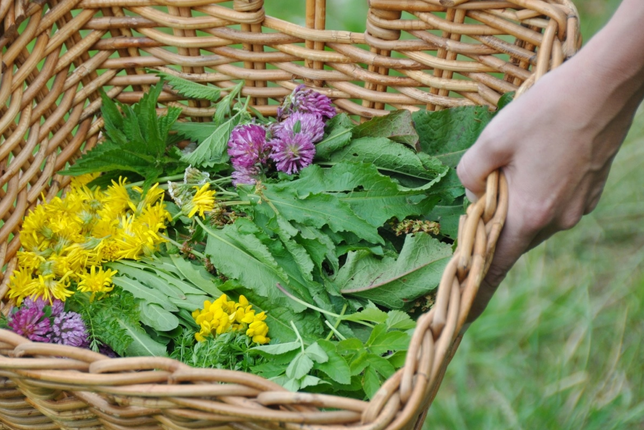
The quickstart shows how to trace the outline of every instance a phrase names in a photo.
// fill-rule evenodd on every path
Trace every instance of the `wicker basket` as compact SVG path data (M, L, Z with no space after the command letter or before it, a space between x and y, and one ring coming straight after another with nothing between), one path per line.
M0 297L4 296L20 244L18 233L23 216L45 196L49 199L66 186L69 178L56 174L71 160L97 143L101 126L99 88L104 87L110 97L132 104L158 79L145 70L160 69L199 82L227 88L244 79L243 95L250 96L252 105L264 115L275 115L278 102L301 82L331 97L339 110L365 118L386 114L388 108L435 109L476 104L494 107L503 93L517 90L563 62L579 47L577 12L569 0L370 0L365 33L325 30L325 0L306 0L305 27L265 15L261 0L0 0L0 37L2 76L0 86L0 257L5 275L0 288ZM0 422L11 429L105 428L110 429L185 429L214 428L244 430L271 428L342 430L348 428L371 430L419 427L460 339L461 329L491 257L505 217L507 198L504 180L497 172L489 177L486 197L473 205L462 219L457 252L445 270L434 309L419 319L404 368L388 379L370 402L332 396L289 392L266 379L239 372L192 368L169 359L149 358L109 359L98 353L64 346L34 343L7 331L0 331ZM201 122L214 113L205 101L185 101L168 88L160 97L162 104L181 106L185 117Z

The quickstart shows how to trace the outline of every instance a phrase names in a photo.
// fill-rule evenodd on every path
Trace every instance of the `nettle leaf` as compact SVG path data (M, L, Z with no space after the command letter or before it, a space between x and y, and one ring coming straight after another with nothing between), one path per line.
M212 135L213 135L219 126L217 124L210 122L177 122L172 126L172 130L177 132L181 136L189 140L196 142L200 144Z
M342 113L337 115L327 122L325 129L325 135L322 141L318 142L316 145L316 153L315 157L319 159L327 159L330 155L332 153L344 147L350 143L352 136L352 132L354 125L346 113Z
M456 167L462 155L475 141L494 115L487 107L477 106L469 106L437 111L429 111L423 110L415 112L412 116L418 133L420 137L419 144L422 151L437 158L450 167Z
M221 96L221 92L220 88L200 84L184 79L163 71L158 71L157 74L173 88L182 95L190 98L208 100L214 102L218 101Z
M211 167L216 164L228 161L228 140L233 129L239 122L241 115L237 114L217 127L213 133L209 137L202 141L198 147L193 152L183 155L180 160L197 168L207 167Z
M419 136L414 127L411 113L405 109L393 111L386 116L373 118L357 126L353 130L353 138L356 139L363 137L381 137L388 138L394 141L414 148L419 140Z
M413 149L384 137L373 138L367 137L352 140L350 144L340 150L333 153L327 160L331 163L339 163L347 161L354 162L371 163L381 170L397 175L401 175L430 181L444 175L446 170L445 166L425 154L421 155Z
M349 294L364 298L391 309L400 309L417 298L427 294L438 286L444 268L452 254L451 247L425 234L406 235L403 247L397 259L387 255L381 259L366 251L349 252L346 263L340 270L334 281L343 294Z

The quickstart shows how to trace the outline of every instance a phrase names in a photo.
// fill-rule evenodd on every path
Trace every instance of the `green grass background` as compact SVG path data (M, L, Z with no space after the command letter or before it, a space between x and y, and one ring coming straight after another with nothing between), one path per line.
M484 314L469 330L448 370L438 395L428 414L424 429L644 429L644 311L644 210L642 184L644 179L644 116L641 108L630 133L615 162L601 201L597 209L572 230L558 234L522 258L511 272ZM587 1L577 0L583 31L586 40L605 23L619 2L607 0Z

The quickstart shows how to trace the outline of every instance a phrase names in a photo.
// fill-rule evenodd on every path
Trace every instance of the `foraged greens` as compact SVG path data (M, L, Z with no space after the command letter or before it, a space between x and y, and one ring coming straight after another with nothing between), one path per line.
M393 111L390 115L357 124L345 113L336 114L328 98L300 85L283 103L275 120L252 114L247 102L239 98L241 83L221 97L221 90L186 81L171 74L161 74L162 80L134 106L119 105L103 94L104 142L82 156L63 173L74 176L68 195L38 207L24 222L19 264L10 281L10 295L17 304L5 324L29 339L70 344L52 333L54 325L61 332L60 310L82 316L84 333L76 326L75 344L119 356L166 355L194 366L226 368L259 374L289 389L339 393L358 398L370 398L387 378L403 365L417 315L431 307L433 293L452 251L465 197L453 170L461 154L475 139L493 115L484 107L470 107L434 112ZM164 85L186 96L218 101L212 123L178 121L182 110L172 107L157 115L158 98Z

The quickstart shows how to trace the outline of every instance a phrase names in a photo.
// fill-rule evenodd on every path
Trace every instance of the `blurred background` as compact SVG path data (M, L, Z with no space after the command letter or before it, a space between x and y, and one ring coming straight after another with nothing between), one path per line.
M469 330L448 370L438 395L428 414L424 430L585 429L589 430L644 429L644 310L644 190L644 115L640 110L629 136L615 162L601 202L597 209L572 230L561 233L523 257L505 280L486 312ZM367 0L327 0L328 28L364 31ZM587 40L604 25L618 5L620 0L573 0L579 9L583 37ZM283 1L266 2L267 12L283 19L303 24L305 1L290 2L285 8Z

